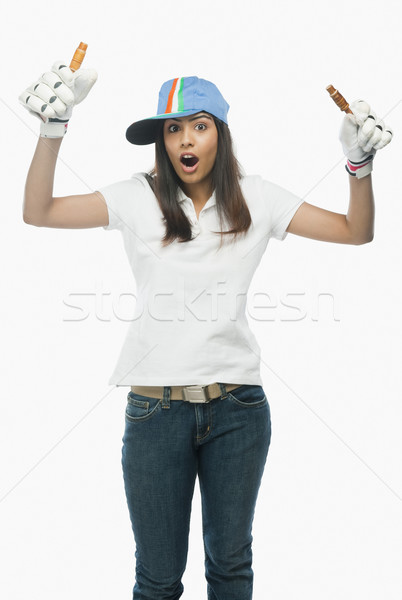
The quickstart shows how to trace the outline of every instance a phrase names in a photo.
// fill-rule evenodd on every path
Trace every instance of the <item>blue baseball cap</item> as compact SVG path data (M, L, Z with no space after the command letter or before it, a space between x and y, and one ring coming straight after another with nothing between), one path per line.
M155 116L135 122L129 126L126 132L126 137L129 142L139 145L145 145L154 143L158 126L158 120L163 119L185 117L203 111L210 113L227 124L227 115L229 106L215 85L210 81L193 76L172 79L164 83L160 89L157 113Z

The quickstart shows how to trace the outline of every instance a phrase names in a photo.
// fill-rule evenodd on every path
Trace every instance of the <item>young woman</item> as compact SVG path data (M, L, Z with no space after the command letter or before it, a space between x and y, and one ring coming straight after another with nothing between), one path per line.
M197 475L201 493L207 588L209 600L252 599L252 521L271 436L270 410L260 375L260 350L245 317L247 290L271 236L283 241L288 232L313 239L348 244L363 244L373 240L374 204L370 171L376 150L387 144L393 135L362 100L352 105L353 114L344 118L340 136L346 156L351 195L347 215L318 208L258 176L243 176L233 153L227 119L228 105L214 83L195 77L182 77L165 82L160 91L157 115L131 124L125 136L133 144L155 144L156 160L152 173L142 173L89 194L53 198L53 181L57 154L74 105L83 100L96 80L96 72L86 69L73 73L62 62L56 64L20 96L20 100L32 113L41 116L41 134L27 178L24 203L24 222L41 227L71 228L102 227L121 231L137 286L136 312L109 383L128 387L122 455L125 490L136 546L136 580L132 594L135 600L177 600L183 593L182 577L186 566L191 505Z

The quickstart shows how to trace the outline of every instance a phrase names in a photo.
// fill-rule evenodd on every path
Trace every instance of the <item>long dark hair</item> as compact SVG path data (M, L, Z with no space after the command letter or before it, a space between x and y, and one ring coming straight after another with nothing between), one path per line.
M220 223L221 231L213 232L221 236L221 247L224 235L234 235L233 241L239 234L247 232L252 222L250 213L239 183L242 176L241 167L234 154L232 140L229 128L226 123L212 116L218 131L218 144L217 155L211 175L212 179L212 188L215 192L216 204ZM156 136L155 149L155 166L146 176L149 183L155 194L164 217L166 232L162 240L163 247L177 239L180 243L191 241L192 237L191 225L178 200L178 191L181 181L175 171L169 158L164 144L163 127L164 120L161 119ZM230 230L222 231L225 219L230 227Z

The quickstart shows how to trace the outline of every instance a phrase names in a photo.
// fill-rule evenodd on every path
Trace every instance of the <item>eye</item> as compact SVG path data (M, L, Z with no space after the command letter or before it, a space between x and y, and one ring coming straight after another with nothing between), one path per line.
M204 123L197 123L196 128L197 130L202 131L206 129L207 129L207 125Z
M173 133L179 129L178 125L174 124L170 124L172 125L168 126L168 130L169 132Z

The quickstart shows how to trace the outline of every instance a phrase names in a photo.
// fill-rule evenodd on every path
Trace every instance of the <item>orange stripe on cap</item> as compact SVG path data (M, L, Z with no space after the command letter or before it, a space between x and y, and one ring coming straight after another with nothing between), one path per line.
M170 113L172 112L172 108L173 98L178 80L180 78L176 78L173 82L172 87L169 93L167 105L165 112L166 115L166 113Z

